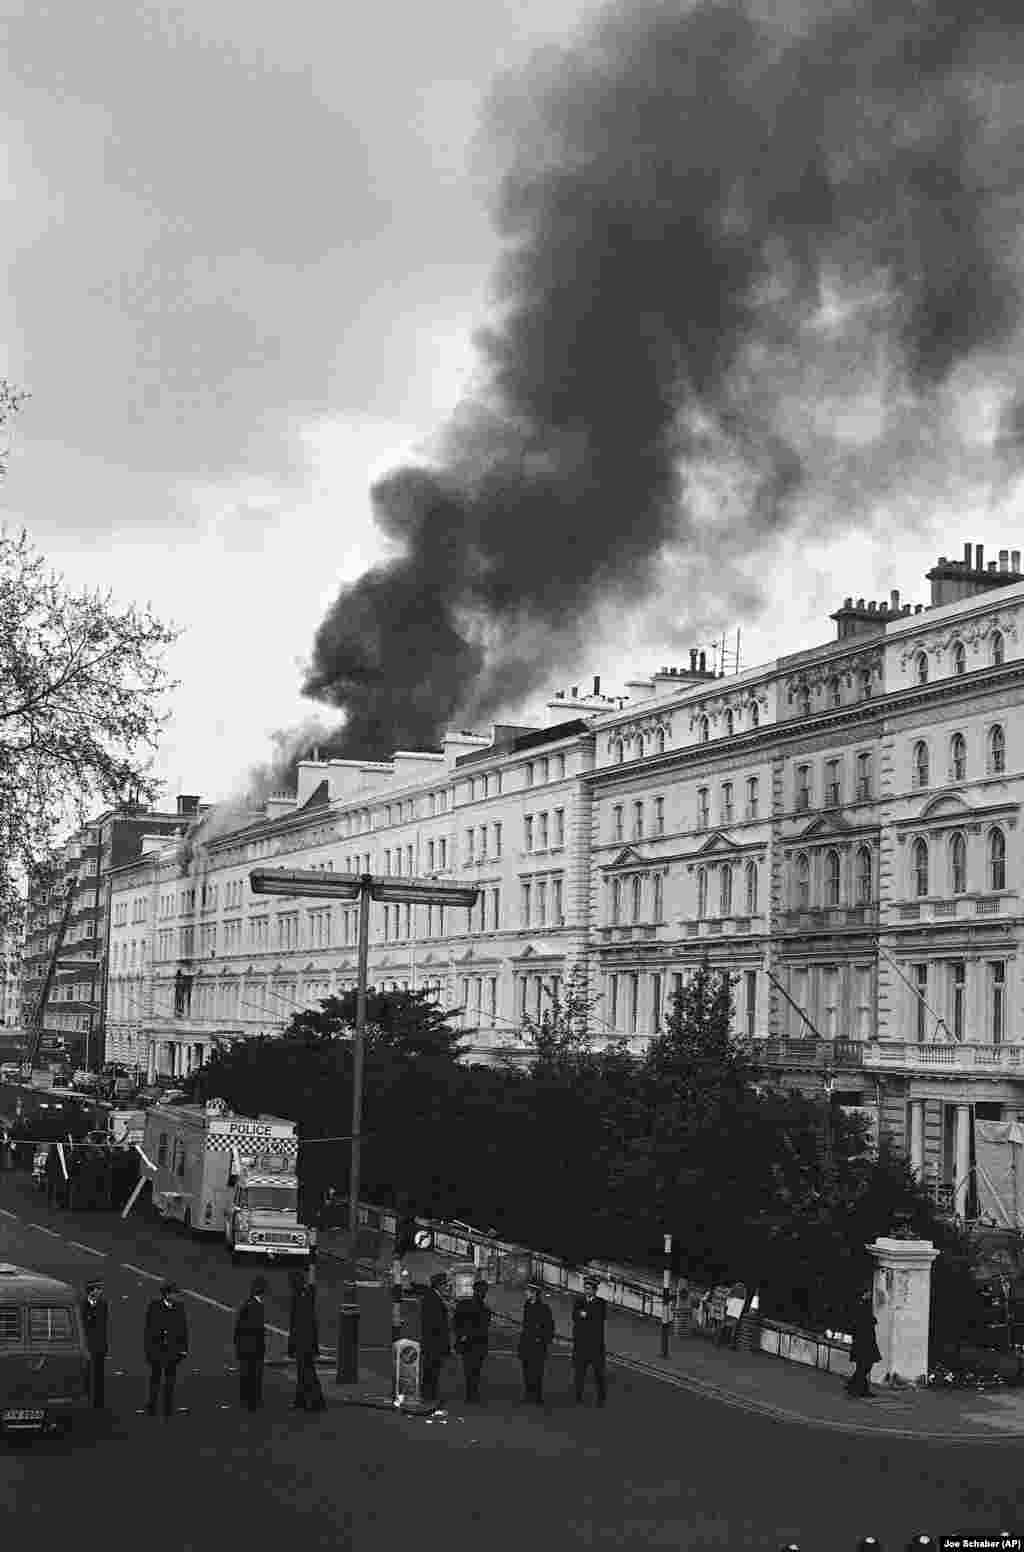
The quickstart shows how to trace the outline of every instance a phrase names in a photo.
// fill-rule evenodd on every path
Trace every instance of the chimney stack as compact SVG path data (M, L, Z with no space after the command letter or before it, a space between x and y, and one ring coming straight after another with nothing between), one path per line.
M964 549L964 566L969 570L971 566L971 562L972 546L970 542L965 542Z
M900 595L899 590L891 590L890 600L892 612L900 613Z
M198 808L200 800L198 795L178 794L177 799L177 815L182 816L195 816L198 812Z
M975 544L975 571L982 572L984 568L984 547L980 544Z
M594 676L593 683L593 693L594 697L599 696L600 692L601 681L600 676Z
M690 652L690 669L691 673L697 673L697 649L691 647Z
M1021 553L1018 549L1011 551L1011 570L1016 573L1020 571Z
M704 673L706 672L706 654L704 650L701 650L699 654L699 672Z
M1009 571L1009 550L1003 549L998 552L998 560L999 570L1001 573Z

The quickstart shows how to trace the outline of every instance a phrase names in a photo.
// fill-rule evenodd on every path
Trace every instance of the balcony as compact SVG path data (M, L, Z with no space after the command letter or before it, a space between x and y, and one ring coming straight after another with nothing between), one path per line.
M868 1048L865 1042L842 1039L827 1040L771 1038L757 1044L753 1057L755 1065L762 1067L802 1068L816 1070L834 1067L857 1069L865 1065L862 1053Z
M863 1064L867 1069L921 1072L949 1072L987 1075L1004 1072L1024 1078L1024 1045L969 1043L945 1043L939 1044L880 1041L864 1046Z

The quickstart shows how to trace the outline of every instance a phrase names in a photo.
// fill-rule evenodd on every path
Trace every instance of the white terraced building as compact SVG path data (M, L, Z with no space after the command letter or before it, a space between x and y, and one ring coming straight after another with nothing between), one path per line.
M547 728L497 727L487 736L452 732L439 753L398 753L387 763L309 760L299 766L297 794L272 800L260 820L210 842L199 865L184 873L166 839L111 879L107 1056L180 1073L205 1058L215 1037L280 1029L294 1010L355 981L355 906L251 895L246 880L254 865L358 871L475 883L482 893L476 910L373 906L369 978L378 987L431 988L459 1017L477 1058L518 1041L523 1015L536 1016L577 967L587 974L599 1031L641 1044L659 1024L674 990L703 955L737 975L737 1024L756 1040L764 1070L812 1093L827 1083L840 1103L859 1107L910 1151L916 1168L942 1192L968 1191L975 1120L1024 1117L1024 985L1020 974L1024 585L1017 551L988 564L967 545L964 561L938 561L927 606L845 600L832 642L729 676L709 674L700 658L628 685L625 697L564 691L550 702Z

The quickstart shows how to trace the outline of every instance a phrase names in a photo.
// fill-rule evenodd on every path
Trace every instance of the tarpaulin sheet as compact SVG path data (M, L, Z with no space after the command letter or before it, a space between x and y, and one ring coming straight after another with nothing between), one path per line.
M993 1218L997 1224L1024 1230L1024 1124L975 1119L975 1158L979 1215Z

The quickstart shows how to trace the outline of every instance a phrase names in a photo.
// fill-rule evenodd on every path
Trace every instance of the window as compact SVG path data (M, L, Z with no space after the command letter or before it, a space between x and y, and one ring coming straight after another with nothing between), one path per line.
M427 844L427 872L432 874L435 870L435 857L436 853L435 842L431 840Z
M564 779L566 772L566 761L564 752L554 756L554 780L560 780ZM500 794L500 773L498 773L498 791Z
M538 816L539 836L538 842L540 850L547 850L549 839L549 813L545 811Z
M657 1034L660 1028L662 1013L662 976L656 973L651 976L651 1027L652 1033Z
M698 728L698 742L704 744L709 741L710 729L709 718L705 715L699 719Z
M830 680L829 689L829 703L832 708L840 708L842 703L841 684L839 677L834 677Z
M753 862L748 862L745 869L746 891L746 903L745 907L747 916L753 916L757 914L758 906L758 873L757 864Z
M989 887L994 891L1006 889L1005 840L1002 830L994 829L990 833L988 843L989 877Z
M798 909L808 909L810 904L810 869L809 860L806 854L799 854L796 860L795 867L796 897L796 905Z
M857 966L854 971L855 983L855 1029L856 1039L862 1042L871 1039L871 966Z
M644 805L643 801L636 801L633 806L633 839L642 839L644 832Z
M664 728L659 728L656 734L656 752L664 755L666 747L666 734Z
M414 849L411 844L406 847L406 873L411 876L414 872ZM486 832L482 827L480 832L481 840L481 853L483 854L486 849Z
M955 895L966 893L966 843L964 835L958 832L950 840L950 868L951 892Z
M530 927L531 890L531 884L528 882L523 882L521 890L521 923L523 927Z
M659 836L664 835L665 831L664 800L661 796L654 799L654 833Z
M617 878L612 881L612 895L611 918L613 925L618 925L621 920L622 894L622 880Z
M805 764L798 767L796 774L796 810L801 811L809 810L811 797L811 767Z
M872 862L870 848L862 847L858 849L856 860L856 895L857 903L861 905L868 905L872 898Z
M927 1040L927 1025L928 965L924 963L916 963L913 968L914 974L915 1002L915 1037L920 1044Z
M954 675L963 675L966 671L966 651L963 643L958 641L953 645L952 652L952 670Z
M746 815L747 819L757 819L758 815L759 795L759 780L755 775L747 779L747 794Z
M637 758L643 759L646 753L645 744L645 735L641 732L636 734Z
M950 748L951 761L950 768L950 776L953 781L963 781L966 777L966 742L963 735L958 732L952 736Z
M839 852L831 850L826 854L825 863L825 902L827 906L838 906L840 902L840 890L841 868Z
M524 775L525 777L524 784L527 788L532 787L534 778L533 766L532 763L527 763L524 768Z
M731 823L733 818L733 782L727 782L723 784L721 798L721 817L723 823Z
M161 1133L158 1138L157 1159L158 1167L164 1168L167 1166L168 1146L168 1133Z
M552 916L553 924L557 926L564 925L563 880L559 878L552 881ZM497 917L495 917L495 926L497 926ZM497 890L494 895L497 901Z
M442 837L439 841L439 862L440 870L443 871L447 868L447 839Z
M71 1349L78 1346L78 1333L71 1308L65 1305L57 1306L30 1305L27 1309L28 1323L28 1345L33 1346L62 1346Z
M865 751L858 754L857 759L857 800L869 800L872 795L872 757L870 752Z
M872 674L870 669L866 668L859 671L858 682L860 697L863 700L871 698L872 690Z
M757 975L756 971L748 970L744 972L745 994L745 1031L747 1039L754 1039L756 1031L756 1005Z
M919 837L913 844L912 855L913 886L915 895L919 897L927 896L929 889L929 858L927 841Z
M707 899L708 881L707 868L700 867L697 874L697 915L700 920L707 917Z
M958 1040L963 1040L965 1024L966 982L966 965L964 961L956 961L950 966L951 984L951 1019L953 1036Z
M638 1031L639 995L639 974L634 972L629 975L629 1017L628 1030L630 1034L635 1035Z
M799 691L798 702L800 715L805 717L811 715L811 693L809 687L803 685Z
M541 783L545 784L549 781L550 766L548 758L543 758L540 762L540 779Z
M759 708L757 703L753 702L750 707L750 721L752 729L759 727Z
M495 858L500 858L502 854L502 826L501 822L495 822L493 826L493 854Z
M702 830L708 828L710 821L710 791L707 787L698 789L698 828Z
M637 875L632 878L631 890L632 894L632 921L637 924L642 918L643 884L642 876Z
M532 815L527 815L524 819L524 849L528 852L532 852L534 845L534 819Z
M616 805L613 809L613 839L616 841L622 841L623 837L623 817L624 811L622 805Z
M559 848L564 847L565 841L565 814L564 809L555 809L554 814L554 847Z
M652 916L654 921L660 923L663 919L663 894L664 878L661 873L654 873L652 881L652 891L653 895L652 906Z
M617 1029L618 1023L618 986L619 976L612 974L609 979L610 981L610 1017L609 1021L613 1029Z
M624 763L625 755L624 741L620 738L616 742L614 747L615 751L615 763Z
M997 1045L1003 1041L1005 1032L1006 967L1005 962L991 962L988 967L989 979L989 1025L992 1042Z
M826 762L825 773L825 803L827 807L838 807L840 802L840 763L838 759L831 759Z
M920 685L927 683L928 679L928 661L926 653L922 651L916 654L914 661L915 682Z
M720 915L724 917L731 915L732 909L732 865L725 863L720 866Z
M825 1038L833 1040L839 1035L838 1024L839 974L835 966L824 967L822 974L822 994L824 1014L824 1032Z
M921 739L914 745L913 756L913 786L918 789L927 788L929 784L929 753L927 744Z
M543 880L536 882L536 919L539 926L547 925L547 883Z
M733 711L729 709L725 712L724 726L725 736L730 737L734 735L735 727L735 720Z
M989 774L1002 774L1005 770L1005 735L1003 727L997 724L991 728L988 735Z
M990 650L990 657L992 666L1000 666L1004 663L1005 655L1005 647L1004 638L1001 632L997 630L992 635Z
M466 861L471 864L474 861L475 835L475 830L471 827L465 831L465 845ZM532 818L526 821L527 827L527 833L529 837L532 826ZM532 838L527 840L527 850L532 849Z

